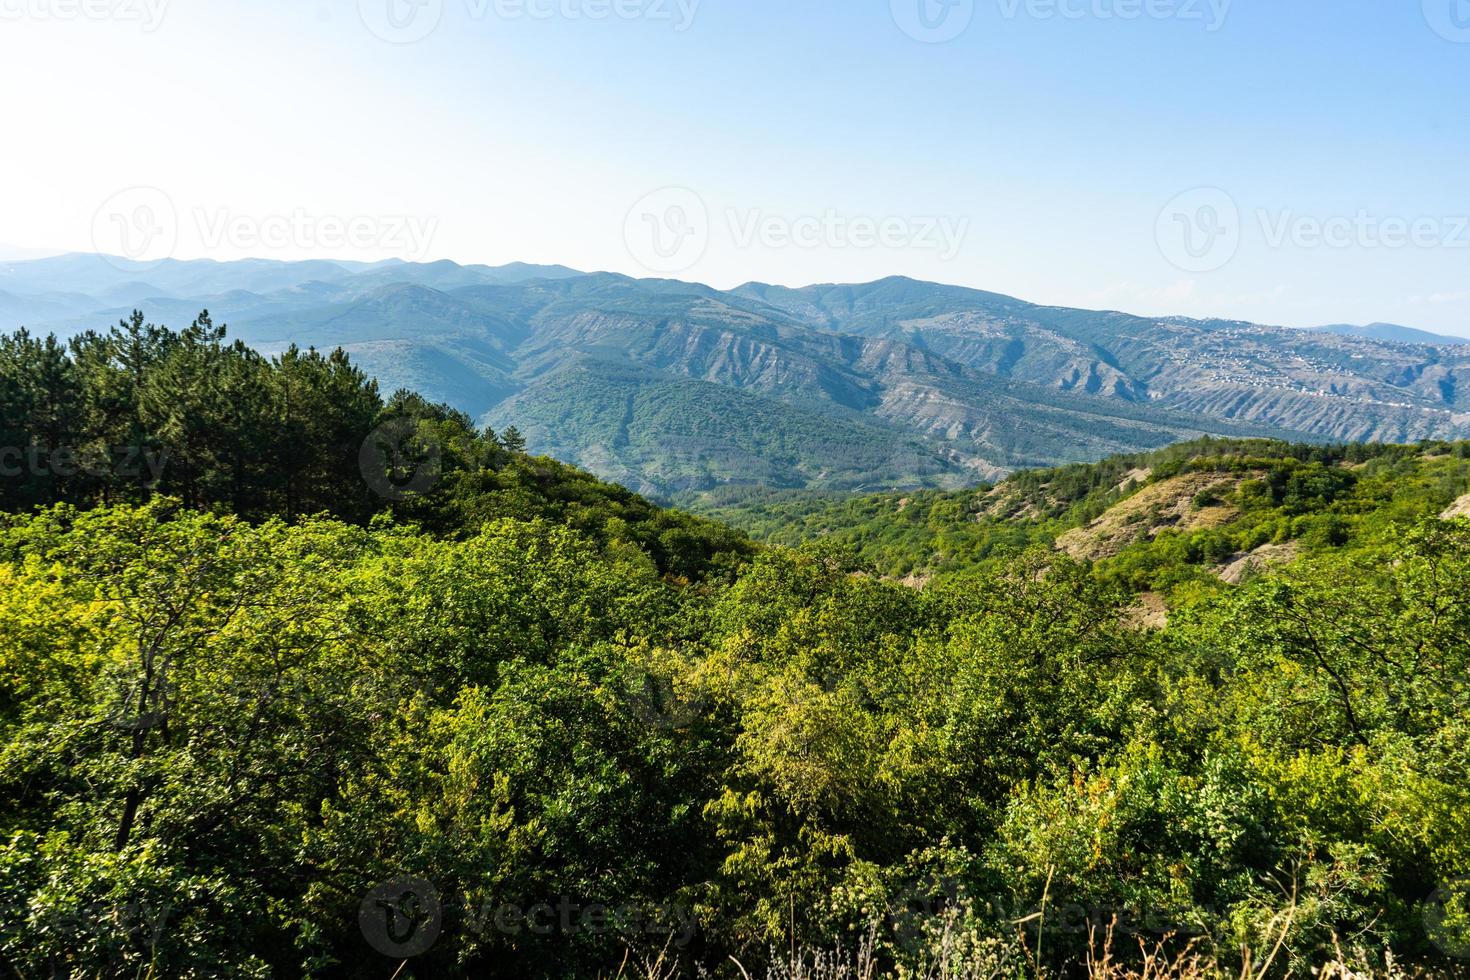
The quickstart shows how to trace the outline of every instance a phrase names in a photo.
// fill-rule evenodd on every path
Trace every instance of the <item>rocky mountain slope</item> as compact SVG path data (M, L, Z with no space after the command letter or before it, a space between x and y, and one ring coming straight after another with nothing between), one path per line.
M165 262L142 266L96 256L68 256L0 267L0 327L72 332L100 328L137 306L158 321L179 326L205 306L237 336L269 353L293 344L344 348L388 388L411 387L497 427L517 425L535 449L574 462L645 493L668 496L732 484L843 490L967 486L1017 470L1149 449L1201 435L1283 435L1298 439L1407 441L1470 436L1470 408L1459 383L1470 368L1470 347L1411 344L1222 321L1169 320L1039 306L994 293L896 278L863 285L788 288L751 284L729 292L681 282L582 273L556 266L303 262Z
M1470 404L1459 389L1470 365L1470 345L1390 342L1332 332L1295 330L1228 321L1143 318L1115 312L1094 312L1032 305L994 294L895 279L861 286L785 290L759 286L742 287L739 293L760 297L818 327L867 336L899 336L980 372L1110 399L1152 404L1215 418L1285 427L1332 439L1402 441L1461 435L1470 430Z

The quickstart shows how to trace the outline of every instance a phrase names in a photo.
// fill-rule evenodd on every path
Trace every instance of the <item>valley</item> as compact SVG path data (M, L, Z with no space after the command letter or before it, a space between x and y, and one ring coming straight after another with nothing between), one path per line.
M81 255L10 264L0 270L1 326L68 335L105 328L137 307L159 324L185 324L204 307L236 337L267 354L297 347L342 348L388 392L405 387L464 411L485 426L518 426L532 448L658 499L684 501L729 486L846 491L964 487L998 479L1011 472L1147 450L1206 435L1330 441L1410 441L1470 437L1470 408L1460 382L1470 368L1470 346L1393 342L1344 332L1295 330L1228 321L1142 317L1035 305L996 293L896 278L865 284L794 289L752 283L729 291L669 280L640 280L555 266L243 261L135 263Z

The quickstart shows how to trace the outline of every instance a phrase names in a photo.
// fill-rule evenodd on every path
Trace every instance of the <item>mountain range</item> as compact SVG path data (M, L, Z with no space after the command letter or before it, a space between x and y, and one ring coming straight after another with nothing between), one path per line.
M1398 343L1440 345L1461 345L1470 343L1466 338L1449 336L1395 324L1378 322L1365 325L1337 324L1314 328L1316 331Z
M106 327L136 307L157 322L179 327L206 307L233 335L269 354L289 346L342 347L387 390L410 387L498 428L517 425L533 448L655 497L680 498L728 485L847 490L966 486L1013 471L1144 450L1206 434L1326 440L1410 442L1430 438L1470 438L1470 343L1383 324L1301 330L1233 321L1148 317L1038 305L999 294L896 277L865 284L791 288L752 283L727 292L691 283L580 272L561 266L197 260L142 264L91 254L0 264L0 328L67 334Z

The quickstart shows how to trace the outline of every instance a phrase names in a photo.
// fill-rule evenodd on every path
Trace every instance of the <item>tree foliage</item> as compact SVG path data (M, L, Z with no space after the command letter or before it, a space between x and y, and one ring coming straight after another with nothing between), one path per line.
M999 976L1070 976L1086 961L1093 926L1182 949L1192 942L1233 969L1280 946L1272 974L1307 977L1331 957L1370 975L1394 962L1452 976L1470 933L1463 879L1470 874L1470 522L1426 517L1463 489L1457 446L1365 451L1361 460L1214 446L1154 462L1165 471L1240 472L1238 535L1337 517L1346 537L1236 585L1197 586L1189 553L1159 536L1096 564L1072 559L1028 536L917 591L886 580L841 542L754 550L739 534L647 503L545 459L406 392L383 402L343 356L290 352L270 361L234 347L204 318L179 336L132 323L70 349L17 334L3 342L5 433L48 452L71 442L167 449L176 464L153 486L106 475L8 483L0 550L0 955L16 976L389 976L407 959L401 976L611 976L641 953L719 976L793 946L872 936L882 972L922 975L940 958L985 954ZM1115 460L1094 473L1022 480L1022 496L1059 514L1132 495L1112 481L1137 467ZM425 949L392 958L364 925L385 912L378 886L407 879L433 887L405 921L436 930ZM1177 584L1167 627L1139 625L1137 591L1171 577ZM363 441L388 425L384 468L356 468ZM412 486L430 462L435 483L384 497L371 488Z

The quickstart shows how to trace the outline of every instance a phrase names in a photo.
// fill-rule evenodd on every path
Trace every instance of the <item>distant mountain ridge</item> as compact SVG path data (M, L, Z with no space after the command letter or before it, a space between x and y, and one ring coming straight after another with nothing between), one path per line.
M1319 332L1328 332L1346 336L1400 343L1440 345L1470 345L1470 338L1445 335L1390 323L1374 323L1365 325L1336 324L1312 328Z
M386 388L408 387L457 406L488 425L520 427L534 448L641 491L666 498L732 484L848 490L966 486L1022 468L1092 460L1207 435L1395 441L1470 437L1470 402L1460 384L1470 370L1470 348L1329 330L1295 330L1230 321L1156 318L1037 305L996 293L894 277L871 283L792 288L753 283L726 292L697 284L574 271L562 266L248 261L169 261L144 265L92 255L0 264L0 327L67 333L103 328L135 307L170 326L185 323L205 306L239 338L270 354L290 344L343 347Z

